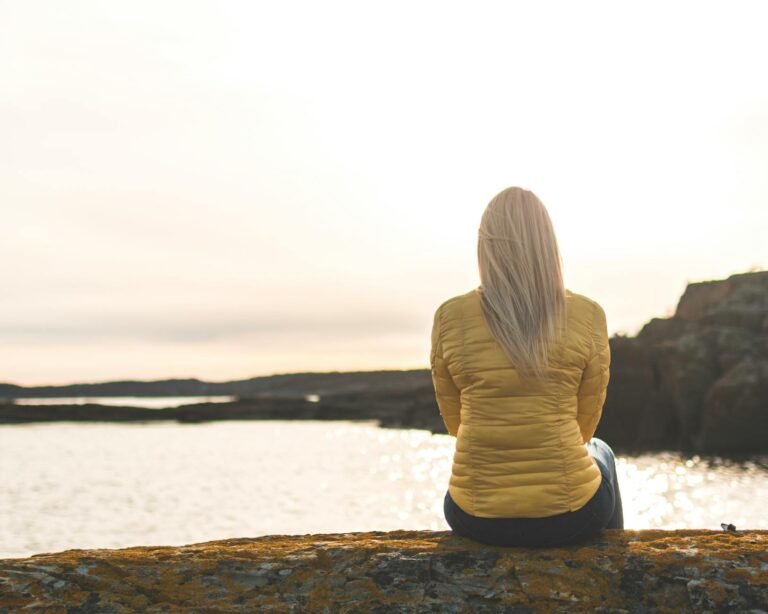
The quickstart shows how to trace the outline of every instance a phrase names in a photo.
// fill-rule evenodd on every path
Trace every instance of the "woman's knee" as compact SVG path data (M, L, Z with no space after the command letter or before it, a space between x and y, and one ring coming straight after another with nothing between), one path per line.
M599 438L593 437L588 441L588 448L592 450L592 456L598 456L605 462L609 464L615 464L616 457L611 447L606 442Z
M614 455L612 448L603 440L597 437L593 437L588 441L588 445L592 446Z

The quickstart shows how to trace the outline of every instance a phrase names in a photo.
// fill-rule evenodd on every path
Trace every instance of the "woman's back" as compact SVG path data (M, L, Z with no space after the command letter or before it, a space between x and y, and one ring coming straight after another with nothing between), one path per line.
M610 355L605 313L599 304L585 296L566 290L565 328L559 330L557 341L552 347L545 381L521 378L492 335L484 317L478 290L474 289L442 303L435 313L431 353L432 376L439 408L448 429L457 439L449 490L451 497L468 514L489 518L541 518L579 509L594 495L601 483L600 470L584 445L593 435L601 414L609 378Z

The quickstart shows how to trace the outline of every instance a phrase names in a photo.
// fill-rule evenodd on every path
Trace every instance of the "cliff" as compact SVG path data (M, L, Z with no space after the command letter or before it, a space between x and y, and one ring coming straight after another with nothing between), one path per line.
M74 550L22 559L0 560L0 612L35 611L66 612L285 612L563 612L596 611L631 612L768 611L768 531L720 532L698 531L610 531L582 546L545 550L486 547L444 532L406 532L287 536L225 540L178 547L140 547L116 550Z
M623 449L643 450L667 448L691 452L741 454L768 452L768 342L768 271L731 275L728 279L688 284L672 318L653 318L634 338L616 337L611 339L611 375L605 407L597 435Z

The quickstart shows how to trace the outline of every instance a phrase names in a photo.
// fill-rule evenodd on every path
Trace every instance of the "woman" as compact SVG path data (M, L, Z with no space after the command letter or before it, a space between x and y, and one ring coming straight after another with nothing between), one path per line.
M437 403L448 432L457 438L452 471L444 503L445 518L453 532L487 544L502 546L554 546L582 542L605 528L623 528L623 514L613 452L605 442L593 437L606 399L610 358L605 312L596 301L564 288L561 258L549 215L540 200L530 191L511 186L495 196L486 207L479 227L478 258L481 286L442 303L435 313L432 333L431 368Z

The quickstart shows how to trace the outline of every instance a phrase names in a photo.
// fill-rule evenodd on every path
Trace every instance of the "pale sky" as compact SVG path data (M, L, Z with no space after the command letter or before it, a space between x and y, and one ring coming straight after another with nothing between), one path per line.
M768 265L768 44L765 2L369 2L33 1L0 1L0 182L2 305L0 312L0 381L25 385L181 377L221 380L299 371L427 368L433 311L445 299L477 287L476 238L481 213L494 193L513 184L533 190L547 206L559 239L568 289L591 296L605 307L610 332L636 333L651 317L669 316L688 282L714 279Z

